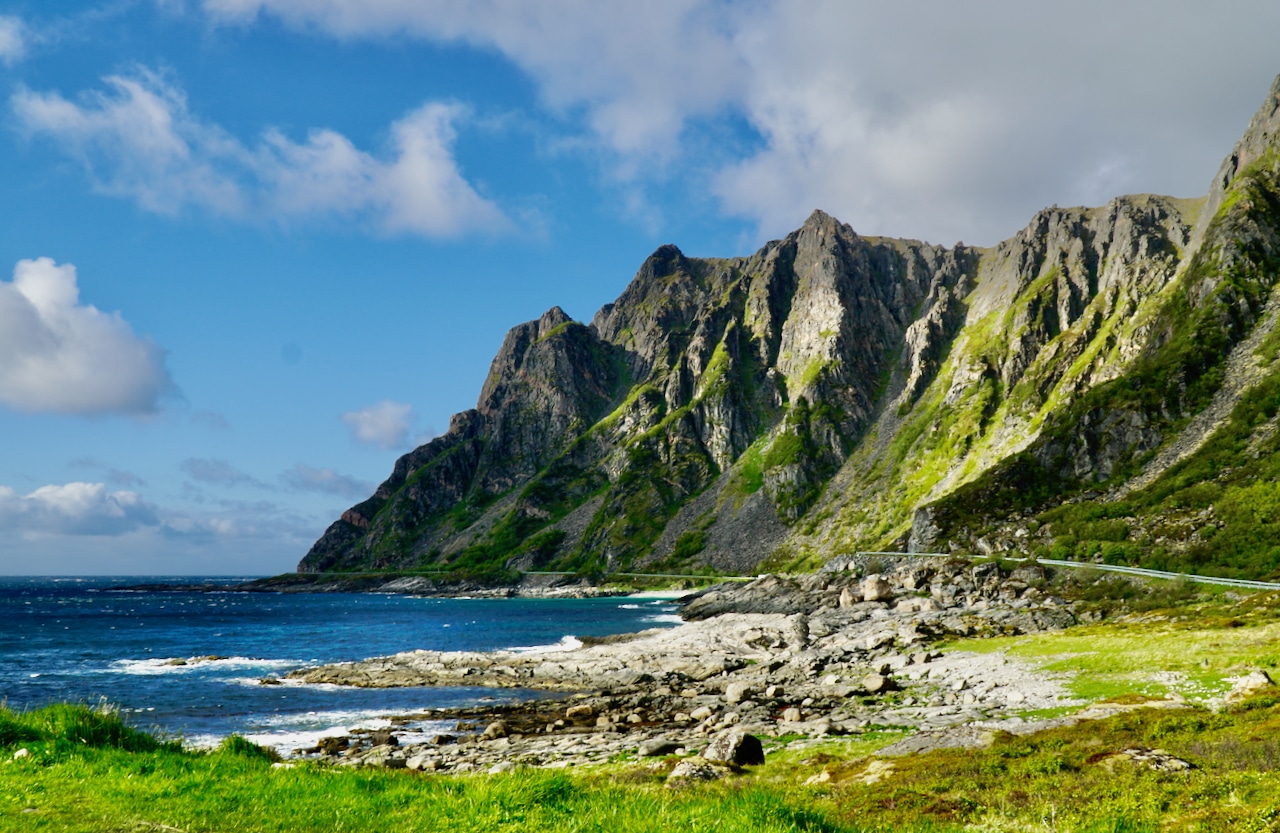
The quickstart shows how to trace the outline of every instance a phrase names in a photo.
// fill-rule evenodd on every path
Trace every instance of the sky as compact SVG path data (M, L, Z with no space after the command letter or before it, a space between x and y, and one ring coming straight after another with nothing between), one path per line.
M668 242L695 256L742 256L796 228L818 207L867 234L989 246L1015 234L1045 205L1098 205L1123 192L1200 196L1280 69L1280 3L1165 0L1055 3L772 0L100 0L0 0L0 575L264 575L290 571L340 511L368 496L400 455L447 428L451 414L473 406L504 332L557 304L581 321L618 296L649 252Z

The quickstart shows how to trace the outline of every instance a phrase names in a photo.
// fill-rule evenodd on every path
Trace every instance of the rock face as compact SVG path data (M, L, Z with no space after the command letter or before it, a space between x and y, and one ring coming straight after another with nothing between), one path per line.
M1234 408L1271 378L1278 302L1270 301L1280 262L1280 78L1201 201L1146 195L1120 197L1099 208L1046 208L1015 236L990 249L865 237L820 211L795 232L746 258L690 258L669 244L651 254L619 298L585 326L556 309L510 331L495 358L475 409L454 416L448 432L401 458L372 497L341 514L301 562L300 572L443 567L457 569L675 570L701 563L732 571L750 571L771 555L778 564L840 550L1027 550L1035 541L1023 518L1091 488L1118 496L1164 478L1224 429ZM844 607L871 600L877 588L852 588ZM1271 453L1261 434L1253 456Z

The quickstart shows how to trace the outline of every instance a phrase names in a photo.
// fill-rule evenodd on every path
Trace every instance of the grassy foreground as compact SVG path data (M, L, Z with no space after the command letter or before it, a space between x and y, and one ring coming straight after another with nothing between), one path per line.
M402 772L273 767L269 755L244 741L232 741L213 753L192 753L129 731L116 718L81 707L58 706L27 714L0 713L5 763L0 764L0 830L11 831L466 831L1102 831L1280 831L1280 692L1272 689L1225 711L1141 709L1112 718L1021 738L999 735L989 749L942 751L879 763L836 741L802 751L773 753L771 763L729 781L674 790L662 787L663 772L633 761L581 772L530 770L497 776L439 777ZM1158 772L1117 753L1134 748L1159 748L1197 767L1181 772ZM30 750L26 757L12 758L18 748Z
M218 831L776 831L1088 831L1280 831L1280 690L1271 687L1223 708L1139 708L1108 718L1017 737L997 732L985 749L950 750L882 761L867 755L894 737L863 736L789 750L783 738L769 751L767 764L721 782L668 789L663 782L674 761L622 761L588 770L522 770L502 775L442 776L399 771L328 768L309 764L275 768L272 754L236 737L214 752L192 752L127 727L114 713L63 704L21 714L0 708L0 831L80 831L134 833ZM1276 667L1280 642L1273 605L1236 606L1234 619L1217 620L1206 611L1027 637L961 643L955 648L998 650L1073 675L1077 694L1132 703L1173 693L1212 706L1229 676L1249 667ZM1191 768L1165 772L1133 759L1125 750L1156 750L1190 764Z

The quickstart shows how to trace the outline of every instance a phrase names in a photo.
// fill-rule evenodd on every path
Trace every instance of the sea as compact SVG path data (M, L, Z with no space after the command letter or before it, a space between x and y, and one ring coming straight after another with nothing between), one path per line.
M361 659L415 649L545 651L579 645L579 637L613 635L680 623L670 599L611 597L588 599L429 598L373 593L251 593L217 590L138 591L128 587L143 584L232 586L252 577L133 577L0 577L0 702L17 711L63 702L113 707L132 725L195 748L212 747L234 732L289 756L316 744L321 738L390 726L393 716L419 715L412 723L397 726L402 735L448 730L454 723L430 718L429 710L532 699L546 695L526 690L449 687L361 689L283 681L279 686L259 682L309 665Z

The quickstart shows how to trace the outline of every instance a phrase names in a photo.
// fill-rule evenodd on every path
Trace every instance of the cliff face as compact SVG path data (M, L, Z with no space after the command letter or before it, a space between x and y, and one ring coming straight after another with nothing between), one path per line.
M819 211L795 232L746 258L699 259L664 245L647 260L622 295L584 326L555 309L507 334L474 410L455 416L447 433L398 460L390 479L331 526L300 564L301 571L441 566L453 568L686 569L698 562L729 570L750 570L762 562L803 565L852 548L1051 547L1048 519L1029 532L1024 521L1093 490L1130 503L1129 492L1146 494L1223 431L1236 407L1270 378L1274 317L1268 304L1280 256L1280 80L1201 200L1131 195L1097 208L1045 209L1011 239L989 250L864 237Z

